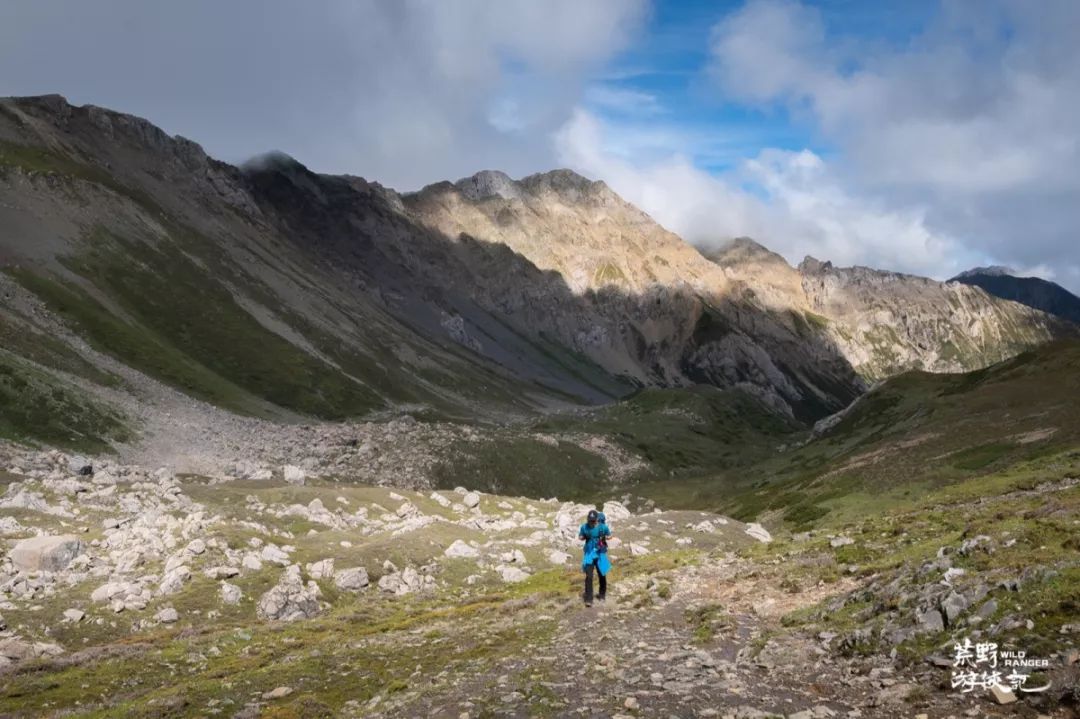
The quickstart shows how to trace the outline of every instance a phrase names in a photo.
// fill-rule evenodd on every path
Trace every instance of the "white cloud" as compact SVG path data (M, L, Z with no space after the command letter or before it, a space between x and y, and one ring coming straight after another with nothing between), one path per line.
M637 33L648 13L647 0L553 0L541 3L529 0L381 1L330 0L315 7L300 3L270 1L146 3L141 0L103 0L91 6L78 0L42 0L32 3L0 4L0 92L7 94L63 93L76 102L90 102L138 114L204 144L210 153L233 162L273 149L284 150L319 171L359 173L404 190L494 167L517 175L550 168L551 147L540 141L566 121L592 76Z
M615 191L650 214L655 220L694 243L708 248L740 235L750 235L797 264L807 253L842 264L866 264L945 278L981 259L959 246L952 238L928 230L922 209L895 210L878 201L850 194L825 162L813 153L766 150L722 178L697 169L687 157L673 153L649 163L629 161L622 152L609 149L613 137L617 146L624 132L579 109L571 121L555 135L560 161L588 175L604 178Z
M912 207L922 208L919 223L936 237L956 237L971 253L1018 266L1063 265L1061 277L1076 277L1080 266L1080 243L1076 242L1080 208L1072 199L1080 189L1080 48L1080 4L1070 0L1048 0L1036 4L1005 0L946 3L923 34L898 48L833 41L817 10L789 0L754 0L714 27L708 72L726 98L755 106L785 106L794 116L810 120L839 150L832 173L845 187L858 187L860 195L888 198L894 216L910 215Z

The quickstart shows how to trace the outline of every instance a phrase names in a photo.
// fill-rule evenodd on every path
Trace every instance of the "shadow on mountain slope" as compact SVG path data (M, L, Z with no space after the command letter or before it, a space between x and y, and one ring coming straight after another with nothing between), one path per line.
M827 337L796 318L766 311L749 296L705 297L687 287L657 286L639 295L608 288L576 295L558 273L545 272L507 247L464 236L449 238L411 220L396 194L359 178L319 176L281 156L241 170L207 157L195 143L168 136L144 120L91 107L74 108L57 96L0 102L0 175L6 202L0 205L0 221L6 229L1 250L8 271L101 350L194 396L239 412L287 418L294 413L331 419L358 416L390 406L422 403L447 416L491 416L491 412L529 412L555 403L608 402L645 383L670 387L695 382L746 388L779 409L809 421L841 408L861 392L861 382Z

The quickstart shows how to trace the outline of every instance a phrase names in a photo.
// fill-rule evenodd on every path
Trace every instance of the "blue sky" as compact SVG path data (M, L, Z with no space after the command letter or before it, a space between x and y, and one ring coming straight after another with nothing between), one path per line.
M56 94L146 117L166 130L198 141L214 156L236 164L268 150L284 151L317 171L361 175L403 191L493 168L516 177L562 166L603 181L664 225L700 247L750 235L795 263L808 256L944 278L977 264L1003 264L1080 289L1080 129L1080 3L1075 0L724 0L717 2L658 0L316 0L250 0L147 3L142 0L36 0L32 3L0 3L0 95Z
M596 115L607 120L638 124L643 133L661 123L668 129L678 128L695 142L690 148L697 166L713 172L731 170L740 160L754 155L765 146L796 151L807 148L822 156L829 152L829 143L815 131L813 124L779 103L767 108L743 105L720 96L704 75L710 60L709 39L715 24L744 5L742 0L711 2L704 0L664 0L652 6L643 32L635 43L613 59L585 96L585 106ZM917 35L933 15L936 3L924 0L889 3L868 2L864 0L822 0L805 4L819 9L831 40L838 43L881 44L903 47Z

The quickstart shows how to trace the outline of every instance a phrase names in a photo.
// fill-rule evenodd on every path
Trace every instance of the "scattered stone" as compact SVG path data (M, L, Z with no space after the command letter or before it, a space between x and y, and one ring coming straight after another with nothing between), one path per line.
M347 591L359 591L368 587L370 582L368 574L364 567L357 567L339 570L333 574L333 579L335 586L339 589Z
M565 552L558 550L552 550L548 555L548 561L553 564L560 565L566 564L571 559L571 555Z
M479 556L479 551L460 539L455 541L445 550L444 555L451 558L474 558Z
M631 543L629 546L630 552L632 556L643 556L649 554L649 550L641 544Z
M762 543L768 543L772 541L772 536L760 523L748 523L743 531L748 535Z
M272 700L280 699L288 696L293 692L292 688L285 686L279 686L271 691L267 692L262 695L263 699Z
M921 631L926 632L934 633L943 631L945 627L944 620L940 611L932 609L917 615L917 623L920 627Z
M480 497L478 493L474 492L468 492L462 497L462 502L466 508L474 508L478 506L480 502Z
M1010 688L999 685L993 685L991 688L991 692L995 700L1000 704L1010 704L1017 701L1017 696Z
M241 588L231 583L222 582L219 592L220 596L222 602L229 605L236 605L242 600L243 594Z
M156 620L163 623L173 623L179 620L179 616L177 610L171 607L167 607L159 611L155 616Z
M833 548L838 548L855 544L852 538L841 536L840 537L836 537L830 540L830 546Z
M310 577L314 579L327 579L334 576L334 558L328 558L312 563L305 566Z
M64 611L63 615L66 621L74 623L78 623L85 617L85 613L78 609L71 608Z
M316 615L319 610L318 598L322 595L315 581L309 581L305 587L301 577L300 565L292 564L282 574L278 583L261 597L257 606L257 613L260 618L273 620L290 621L309 618Z
M500 575L504 582L511 583L515 583L523 581L530 577L529 573L516 566L501 565L495 569Z
M291 465L285 465L282 470L284 481L289 484L294 485L304 485L308 476L304 469Z
M278 547L271 544L266 544L262 549L260 554L261 560L282 566L288 566L290 562L288 554Z

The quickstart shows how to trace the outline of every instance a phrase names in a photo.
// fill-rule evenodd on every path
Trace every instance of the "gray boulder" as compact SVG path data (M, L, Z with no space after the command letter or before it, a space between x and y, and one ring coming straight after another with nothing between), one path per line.
M64 570L72 560L84 551L85 545L74 535L46 535L20 541L10 552L10 557L16 568L26 571L43 571L56 572Z
M364 567L357 567L338 570L334 573L333 578L335 586L339 589L347 591L359 591L364 589L368 586L370 582L367 571Z
M257 613L260 618L273 620L290 621L314 617L320 609L318 599L321 593L316 583L310 580L305 587L301 577L300 566L295 564L288 567L283 573L277 585L262 595L257 606Z

